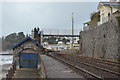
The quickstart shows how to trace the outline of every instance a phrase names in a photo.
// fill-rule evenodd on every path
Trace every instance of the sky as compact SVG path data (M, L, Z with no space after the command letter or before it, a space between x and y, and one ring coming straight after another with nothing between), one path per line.
M54 1L49 2L46 0L45 1L47 2L39 2L31 0L28 1L24 0L18 1L20 0L12 0L12 2L9 2L10 0L9 1L5 0L4 2L0 2L0 29L0 37L3 36L5 36L11 33L18 32L23 32L27 34L30 34L31 30L35 27L40 27L40 29L71 29L71 21L72 11L74 14L74 28L76 29L80 29L80 31L83 27L83 23L89 21L90 19L90 15L92 12L96 12L97 10L98 5L99 1L95 0L87 2L89 0L83 0L79 1L75 0L73 3L73 0L65 1L67 2L57 1L59 2L52 0ZM25 1L27 2L24 2Z

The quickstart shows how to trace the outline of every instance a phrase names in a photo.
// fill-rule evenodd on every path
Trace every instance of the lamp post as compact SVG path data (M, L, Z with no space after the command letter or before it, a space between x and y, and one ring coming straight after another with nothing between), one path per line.
M73 18L74 13L72 13L72 34L73 36L74 34L74 16ZM74 38L74 37L72 36L72 48L73 50Z

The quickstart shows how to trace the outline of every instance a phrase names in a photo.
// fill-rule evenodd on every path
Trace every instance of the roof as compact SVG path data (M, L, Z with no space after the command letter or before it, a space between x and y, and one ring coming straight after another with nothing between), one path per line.
M120 2L100 2L99 5L102 4L100 5L111 6L116 7L120 6ZM99 7L99 6L98 5L98 7Z
M86 25L84 24L89 24L91 22L89 21L82 24Z
M119 13L120 13L120 10L117 10L117 11L112 14Z
M43 46L31 38L29 37L26 38L17 44L18 45L13 46L13 49L20 45L26 41L29 40L33 42L40 47L44 48L43 47Z
M100 2L100 4L105 5L110 5L110 2Z

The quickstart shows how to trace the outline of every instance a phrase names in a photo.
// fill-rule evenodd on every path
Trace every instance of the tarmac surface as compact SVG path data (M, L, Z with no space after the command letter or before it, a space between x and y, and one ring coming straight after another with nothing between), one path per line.
M41 59L43 60L46 72L47 76L47 78L69 78L69 79L73 78L77 78L82 79L80 78L85 79L83 77L72 70L64 65L58 61L50 57L45 55L41 55Z
M17 80L17 78L35 78L34 79L40 78L39 71L38 69L34 68L20 68L22 69L17 69L17 70L13 78L16 78L16 79Z

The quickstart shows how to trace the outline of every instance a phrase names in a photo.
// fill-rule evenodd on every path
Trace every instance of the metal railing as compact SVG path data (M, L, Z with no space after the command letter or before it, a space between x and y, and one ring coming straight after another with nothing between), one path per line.
M6 77L1 79L2 80L12 80L13 77L16 70L16 62L13 64L12 65L10 68L10 70L8 70L8 74L7 72Z
M43 34L50 35L72 35L72 29L42 29L43 33ZM79 33L83 30L79 29L74 29L74 35L79 35Z

